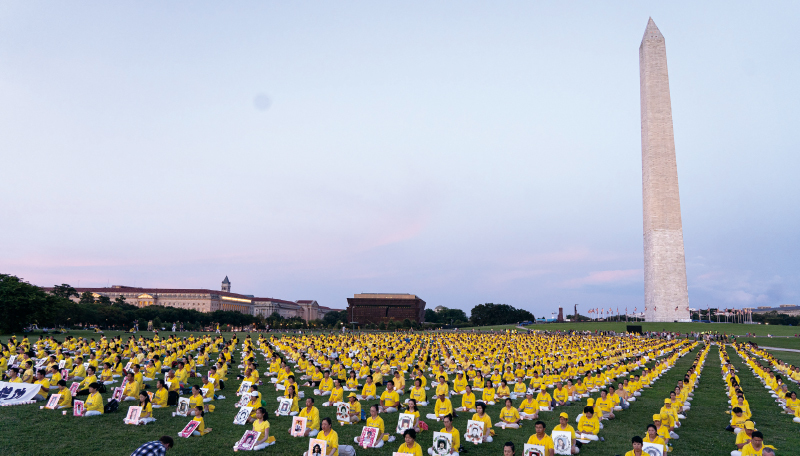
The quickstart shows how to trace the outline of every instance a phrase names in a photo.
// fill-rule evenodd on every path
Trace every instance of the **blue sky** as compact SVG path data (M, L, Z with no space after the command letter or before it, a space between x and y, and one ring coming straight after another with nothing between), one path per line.
M70 3L0 2L0 207L3 212L0 269L42 286L65 282L77 286L217 287L226 274L237 292L289 299L315 299L328 307L346 307L346 298L360 292L409 292L437 305L466 309L483 302L507 303L545 316L561 307L643 309L643 279L638 47L650 15L666 38L675 129L690 301L693 308L800 304L800 186L798 57L797 2L693 2L346 2L237 2L235 6L213 2Z

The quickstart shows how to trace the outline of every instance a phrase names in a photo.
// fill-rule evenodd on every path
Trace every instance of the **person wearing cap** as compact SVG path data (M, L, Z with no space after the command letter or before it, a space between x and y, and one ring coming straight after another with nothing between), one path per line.
M643 439L639 436L635 436L631 439L632 445L632 450L625 453L625 456L647 456L647 453L642 450L643 444Z
M520 417L524 420L529 420L538 419L539 404L533 397L533 393L530 389L526 393L526 397L521 403L519 409L520 413Z
M747 420L744 425L744 432L739 432L736 436L736 440L735 444L738 449L731 452L731 456L741 456L743 447L750 443L752 439L752 436L755 430L754 422Z
M655 414L652 416L653 422L654 427L655 425L657 435L661 437L664 440L665 444L668 444L671 436L668 426L663 424L664 420L668 420L670 418L667 416L662 416L662 414Z
M464 392L461 399L461 407L456 408L456 411L463 412L474 412L477 410L475 409L476 399L475 395L472 391L472 387L468 384L466 384Z
M573 454L577 454L581 451L579 445L582 445L576 439L576 435L575 430L572 426L568 424L568 415L565 411L559 414L559 424L553 428L553 432L556 431L569 432L572 444L571 453ZM551 439L552 437L552 431L551 433Z
M535 433L530 436L526 443L533 445L539 445L545 448L543 456L554 456L554 444L552 438L545 433L546 425L543 421L537 421L535 424Z
M452 415L447 415L443 417L444 429L443 427L440 432L450 434L452 443L450 451L448 454L451 456L458 456L458 450L460 447L460 433L453 425L453 419ZM432 456L438 456L438 454L432 447L428 448L427 453Z
M595 441L599 440L598 434L600 429L599 419L594 414L594 410L593 406L585 406L583 412L583 414L579 415L577 432L580 434L576 438L583 443L587 443L594 440Z
M540 411L552 411L554 403L552 396L550 395L545 387L542 387L537 395L536 400L538 402Z
M667 445L667 441L662 437L658 435L658 430L654 424L649 424L647 427L647 432L643 440L644 442L662 445L662 454L665 455L669 450Z
M361 420L361 404L357 400L357 395L351 392L347 397L349 405L349 421L345 422L340 421L340 425L356 423Z

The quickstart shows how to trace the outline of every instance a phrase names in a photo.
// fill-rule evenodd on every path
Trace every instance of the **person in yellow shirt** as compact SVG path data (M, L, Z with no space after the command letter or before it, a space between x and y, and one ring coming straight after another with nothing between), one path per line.
M301 410L298 416L307 418L306 430L304 436L312 438L315 438L319 432L320 426L319 410L314 405L314 399L310 397L306 399L306 407Z
M537 395L536 400L538 402L540 411L551 411L553 408L553 400L551 396L543 386Z
M578 432L577 439L583 443L587 443L590 441L595 441L599 440L598 434L600 429L599 419L594 414L594 406L585 406L583 414L579 416L577 431Z
M486 405L484 402L478 402L476 405L477 412L473 415L471 419L475 421L482 421L484 424L484 442L491 443L493 440L492 434L493 436L492 423L490 417L485 413Z
M465 393L465 388L468 384L468 383L462 371L457 371L457 378L453 382L453 394L457 394L460 395Z
M508 428L517 429L521 426L519 424L521 421L520 415L517 409L513 407L513 401L508 397L505 401L505 406L501 410L499 415L500 421L494 425L504 429Z
M398 411L397 407L400 401L399 395L394 389L394 383L392 380L388 380L386 390L381 394L380 399L380 404L379 413L393 413Z
M405 390L405 380L398 369L394 374L392 381L394 382L394 387L396 391L397 391L399 395L403 395Z
M349 411L349 423L358 423L361 419L361 404L357 400L357 395L354 393L350 393L348 396L348 400L350 408Z
M486 380L485 385L482 391L482 401L489 405L495 405L495 389L491 380Z
M47 398L49 393L50 383L49 379L46 378L46 372L44 369L40 369L40 370L36 372L36 378L34 384L40 385L40 389L34 397L33 399L38 402L45 401Z
M755 430L753 421L747 421L744 427L744 431L737 434L735 444L737 446L737 450L730 453L733 456L741 456L741 451L743 447L750 443L752 439L752 435Z
M748 418L744 416L742 408L737 407L733 407L730 425L725 430L731 431L737 434L744 429L744 425Z
M537 445L544 447L544 456L554 456L554 446L552 438L545 433L546 425L543 421L537 421L535 424L536 433L530 436L526 444Z
M634 436L631 440L633 449L625 453L625 456L648 456L648 454L642 451L643 443L643 439L639 436Z
M262 450L268 446L273 445L276 441L275 437L269 435L270 431L270 424L267 420L268 414L265 408L259 407L256 411L256 418L253 422L253 431L258 432L259 435L254 445L253 450L254 451ZM234 450L236 451L236 446L234 446Z
M362 390L362 394L358 396L358 400L372 400L376 399L376 387L373 381L371 376L366 377L366 382Z
M662 450L662 454L667 455L665 454L672 449L668 447L667 442L669 440L666 440L658 434L658 430L654 424L649 424L647 427L647 433L643 440L644 442L649 443L658 444L663 446Z
M139 420L139 424L146 424L155 421L155 419L152 415L152 404L147 393L143 391L139 395L139 405L141 408L141 412Z
M66 386L66 381L62 379L58 381L57 385L58 389L58 394L61 395L57 405L58 409L68 408L72 408L72 396L70 390Z
M85 408L84 417L102 415L104 412L104 406L102 397L98 391L100 388L100 383L94 382L88 386L89 393L85 403Z
M569 391L563 387L563 383L559 381L560 382L556 382L556 387L553 392L552 397L554 402L556 406L561 406L570 405L569 398Z
M404 413L410 414L414 416L414 421L413 428L418 431L420 430L419 426L419 422L420 412L414 400L409 400L406 404L407 409Z
M344 390L341 385L339 378L333 380L333 387L331 391L331 394L328 400L321 405L325 406L334 406L339 403L343 401L343 396Z
M434 409L434 413L430 413L425 416L429 419L433 419L439 421L445 416L453 413L452 402L444 395L440 395L435 404Z
M598 410L598 414L604 419L614 419L615 417L612 410L613 410L614 404L608 395L607 390L604 389L600 391L600 397L595 402L595 409Z
M325 440L327 445L326 444L327 451L326 456L338 456L339 452L338 434L332 428L332 422L330 418L324 418L321 422L321 431L317 436L318 439ZM308 452L304 452L303 456L312 456Z
M122 401L133 401L138 400L140 385L135 379L133 373L129 372L127 375L127 382L123 390Z
M451 438L451 448L448 454L451 456L458 456L458 450L460 447L460 433L457 429L453 427L452 423L453 417L450 415L446 415L443 419L444 428L439 432L450 434ZM431 456L438 456L438 453L432 447L427 450L427 453Z
M412 455L413 456L423 456L422 449L420 445L416 441L416 431L413 429L409 429L404 432L404 443L400 445L397 452L399 453Z
M201 436L207 434L212 431L212 428L206 428L204 421L204 411L202 405L195 408L192 414L194 417L192 421L196 421L200 423L196 429L196 430L192 432L192 436Z
M395 440L394 436L390 436L385 433L384 421L378 414L378 406L373 404L370 408L370 414L365 423L365 427L373 427L378 429L378 433L373 448L381 448L385 442L392 442ZM361 445L361 438L360 435L354 438L355 444Z
M412 399L416 401L417 405L422 406L428 406L427 395L426 391L423 386L420 378L416 378L414 381L414 387L410 389L409 394L409 398L406 402Z
M153 408L163 408L168 406L168 394L169 392L166 388L165 383L163 379L157 379L157 387L155 392L153 396L152 404Z
M471 412L473 413L477 410L475 409L476 401L475 395L472 391L472 387L467 384L461 399L461 407L456 408L456 411L463 412Z
M533 392L529 390L526 392L525 399L521 403L519 409L521 418L525 420L529 420L538 419L539 404L537 400L533 398Z
M568 424L568 415L566 412L562 412L559 416L559 425L555 426L553 431L569 432L572 444L571 453L574 454L578 454L580 450L576 438L576 433L573 427ZM552 432L551 437L552 439Z
M765 456L768 454L774 456L774 448L770 445L765 445L763 442L763 434L759 431L754 431L751 437L751 441L741 449L741 456Z

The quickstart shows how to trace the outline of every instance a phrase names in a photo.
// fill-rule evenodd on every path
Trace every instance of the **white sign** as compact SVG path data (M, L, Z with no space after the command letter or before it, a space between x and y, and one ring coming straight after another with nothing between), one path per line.
M41 385L37 384L19 383L0 382L0 406L15 405L23 403L27 403L32 400L35 395L41 390Z
M566 431L562 431L554 430L551 435L554 445L554 450L555 454L560 455L571 455L572 446L571 433Z

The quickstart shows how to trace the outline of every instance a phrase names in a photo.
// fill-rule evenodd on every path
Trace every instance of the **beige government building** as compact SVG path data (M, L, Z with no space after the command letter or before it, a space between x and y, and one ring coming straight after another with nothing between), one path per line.
M226 275L220 291L205 289L184 289L144 288L116 285L100 288L76 288L78 293L91 292L96 299L104 295L113 300L120 296L124 297L127 303L141 308L154 305L196 310L202 312L213 312L218 310L229 311L237 311L250 315L268 317L276 312L284 318L300 317L306 321L322 319L326 313L339 311L344 309L334 309L319 305L315 300L306 300L290 301L272 298L263 298L239 294L231 292L231 283ZM79 297L72 297L72 301L79 301ZM47 292L53 288L45 288Z

